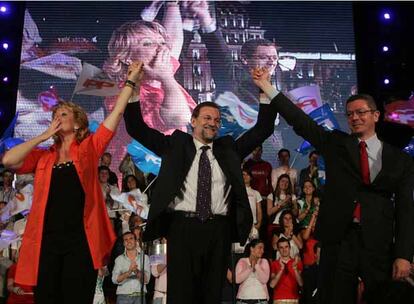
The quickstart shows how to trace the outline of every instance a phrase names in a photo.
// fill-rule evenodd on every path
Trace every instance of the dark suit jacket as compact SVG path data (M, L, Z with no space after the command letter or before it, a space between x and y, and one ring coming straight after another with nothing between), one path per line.
M168 206L176 196L180 195L184 180L188 173L196 153L193 137L189 134L176 130L172 135L168 136L148 127L144 122L141 115L139 102L128 105L124 114L126 129L131 136L163 159L156 184L151 197L151 205L146 230L144 234L144 240L150 240L167 234L170 214ZM248 199L241 172L241 160L247 156L252 150L272 134L274 127L274 121L276 117L276 112L273 104L260 105L257 124L235 141L231 136L224 136L213 141L213 152L227 179L227 183L232 186L230 196L229 217L232 222L232 240L245 244L252 225L252 216Z
M414 253L414 204L413 199L414 171L413 160L406 154L394 147L384 142L382 154L382 169L370 185L364 185L360 173L358 140L356 136L337 131L330 132L317 125L314 121L280 92L273 100L278 111L294 129L296 133L311 143L324 157L326 169L326 182L317 224L317 236L323 242L338 242L343 238L351 222L354 208L357 201L361 203L361 220L363 240L368 249L383 254L389 253L394 247L394 256L411 261Z

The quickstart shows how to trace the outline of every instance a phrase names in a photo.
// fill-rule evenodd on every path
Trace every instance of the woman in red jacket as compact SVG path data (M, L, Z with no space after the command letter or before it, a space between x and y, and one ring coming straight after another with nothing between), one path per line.
M96 283L97 269L106 265L113 244L115 240L115 235L109 220L98 179L98 160L104 152L122 118L123 113L128 101L139 86L142 75L142 63L136 62L129 66L128 79L111 114L107 117L94 134L89 133L86 112L76 104L69 102L61 102L54 108L50 127L42 134L13 148L4 155L3 162L5 166L17 170L18 174L35 172L33 203L27 224L20 253L15 280L19 284L35 286L35 299L37 303L92 303ZM36 146L47 140L52 137L56 143L46 150L37 149Z

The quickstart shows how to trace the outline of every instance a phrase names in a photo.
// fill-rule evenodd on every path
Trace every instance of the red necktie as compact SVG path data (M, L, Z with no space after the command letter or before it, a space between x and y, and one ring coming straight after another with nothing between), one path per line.
M362 141L359 143L360 153L360 160L361 176L364 184L366 185L370 184L370 174L369 167L368 156L366 148L367 146L366 142ZM353 217L356 221L356 222L360 222L361 219L360 202L357 202L356 206L354 210Z

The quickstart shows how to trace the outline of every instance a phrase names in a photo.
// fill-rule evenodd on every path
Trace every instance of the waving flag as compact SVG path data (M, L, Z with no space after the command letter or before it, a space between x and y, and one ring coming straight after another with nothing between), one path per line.
M230 135L234 138L237 138L249 129L253 127L256 123L258 114L258 111L245 103L243 103L234 93L227 91L218 96L214 102L220 106L221 118L221 123L222 125L219 131L219 136ZM278 118L274 124L277 125L279 122Z
M90 64L85 62L82 66L82 70L74 90L74 94L78 94L98 96L115 96L119 94L120 90L117 83L109 78L101 69Z
M339 123L337 121L334 115L334 114L328 104L324 104L324 105L316 109L310 113L309 114L310 117L319 125L323 126L325 129L329 130L340 129ZM295 150L302 154L306 154L309 150L311 148L311 144L309 142L305 141L301 144L301 146Z
M129 192L125 193L126 192L120 193L117 189L114 191L110 191L110 195L113 200L118 202L125 208L136 214L142 218L147 220L149 208L147 201L147 195L142 193L139 189L135 189Z
M300 87L292 90L288 92L288 94L293 102L306 113L308 114L318 108L322 106L322 100L319 86L310 86Z
M131 156L131 158L136 166L144 173L151 173L155 175L158 175L160 169L161 163L161 158L151 151L146 148L136 140L133 140L127 147L127 151Z

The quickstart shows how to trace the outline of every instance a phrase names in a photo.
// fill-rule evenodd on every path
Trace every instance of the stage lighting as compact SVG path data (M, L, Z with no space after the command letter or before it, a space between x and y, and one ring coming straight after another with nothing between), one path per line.
M382 49L383 52L388 52L389 51L389 47L387 46L383 46Z
M391 17L390 13L387 12L383 14L383 18L386 20L390 20L391 18Z
M2 44L3 49L6 50L9 48L9 44L5 42Z
M0 9L1 14L2 13L6 13L7 11L7 7L5 6L1 6Z
M385 85L388 85L390 82L391 81L387 78L385 78L383 82L384 82Z

